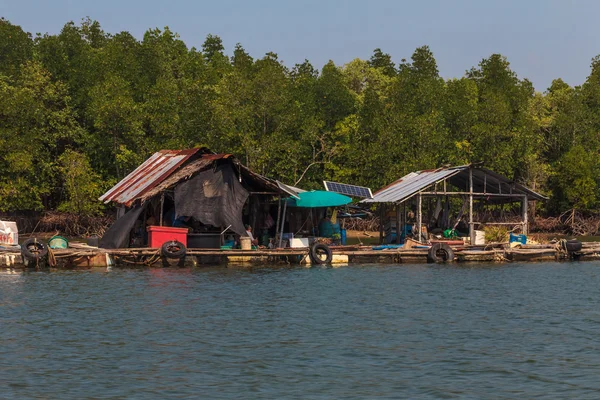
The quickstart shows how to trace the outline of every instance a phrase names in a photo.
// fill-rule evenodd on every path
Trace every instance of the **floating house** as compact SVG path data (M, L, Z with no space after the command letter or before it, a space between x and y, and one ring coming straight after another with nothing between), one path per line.
M444 229L455 227L459 221L466 220L471 243L476 244L476 229L484 224L484 221L476 221L474 217L474 208L477 202L479 206L495 206L511 203L520 203L521 213L519 222L503 222L485 221L486 225L520 225L523 234L528 234L528 202L538 200L546 200L546 197L508 178L483 167L481 163L449 167L412 172L375 192L372 197L361 200L362 204L379 204L382 218L380 237L383 241L383 232L386 227L400 228L406 225L410 213L414 210L415 217L413 222L416 230L413 235L421 240L426 239L423 228L425 223L439 222L438 226ZM454 222L450 221L449 210L452 198L462 199L462 206ZM423 202L428 201L429 208L427 213L428 221L424 221ZM394 235L395 241L399 243L401 234L399 228ZM385 212L395 208L395 213Z
M190 218L195 223L196 237L207 239L199 246L219 248L222 243L224 231L243 236L247 235L245 224L255 228L261 224L260 219L273 221L270 226L275 230L277 225L275 220L279 218L280 198L288 195L275 181L252 171L230 154L216 154L205 148L196 148L183 150L162 150L154 154L102 196L99 200L120 206L118 219L102 238L99 246L105 248L141 247L146 245L144 238L147 226L177 226L178 222L188 223ZM180 216L185 216L186 221L176 221ZM207 246L207 241L213 244Z

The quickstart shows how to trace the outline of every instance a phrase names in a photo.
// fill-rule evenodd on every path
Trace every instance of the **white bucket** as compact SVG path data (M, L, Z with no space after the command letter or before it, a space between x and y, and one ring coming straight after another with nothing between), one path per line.
M240 241L241 249L244 250L251 250L251 241L250 237L240 237Z

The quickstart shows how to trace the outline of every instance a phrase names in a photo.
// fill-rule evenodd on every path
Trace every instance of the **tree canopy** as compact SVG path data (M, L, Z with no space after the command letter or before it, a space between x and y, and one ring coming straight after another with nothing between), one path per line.
M442 79L433 52L426 46L417 48L412 55L396 64L382 49L376 48L369 60L356 59L343 66L330 61L319 69L308 61L292 66L285 65L273 51L255 59L238 43L228 57L221 38L209 34L200 49L190 48L170 28L148 30L140 41L127 32L106 33L97 21L68 22L58 34L33 35L0 18L0 143L4 150L0 156L0 211L58 209L94 214L102 208L84 205L159 149L207 146L217 152L232 153L257 172L309 189L320 188L323 180L335 180L378 188L411 171L445 165L484 161L486 166L553 197L543 211L554 214L569 209L596 211L600 206L600 56L592 60L589 78L580 86L572 87L557 78L544 93L536 92L529 80L519 77L505 57L494 53L456 79Z

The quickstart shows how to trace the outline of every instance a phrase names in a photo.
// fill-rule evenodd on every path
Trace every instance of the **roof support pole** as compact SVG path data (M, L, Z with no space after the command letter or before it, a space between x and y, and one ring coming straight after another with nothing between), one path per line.
M164 205L164 203L165 191L164 193L164 190L161 194L160 203L160 213L159 222L159 226L163 226Z
M401 242L401 211L400 206L397 202L395 206L396 216L396 244L400 244Z
M522 234L527 235L528 233L528 197L526 194L522 201L522 210L523 230Z
M279 195L278 200L278 205L277 214L276 225L275 238L277 238L279 233L280 218L281 210L281 195Z
M469 233L471 245L475 245L475 232L473 220L473 168L469 166Z
M281 221L281 226L279 240L279 248L282 248L283 242L283 233L285 220L285 216L287 207L287 201L285 201L284 204L282 216Z
M417 230L418 234L417 238L420 243L422 239L422 197L421 193L419 193L417 199Z
M379 244L383 244L383 237L384 225L385 205L383 202L379 207Z

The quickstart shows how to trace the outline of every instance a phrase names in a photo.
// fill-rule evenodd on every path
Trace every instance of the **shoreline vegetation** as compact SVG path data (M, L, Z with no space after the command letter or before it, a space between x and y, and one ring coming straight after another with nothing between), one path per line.
M0 157L0 213L17 216L38 213L40 224L83 235L100 234L111 219L111 210L98 201L99 196L157 150L205 146L217 152L232 153L255 172L307 189L321 189L323 179L367 186L375 190L412 171L483 161L485 166L550 197L549 201L533 206L531 232L554 232L580 236L597 234L600 228L600 57L592 59L590 74L581 86L571 87L558 77L544 92L536 92L528 79L519 77L504 56L494 53L456 79L441 79L433 52L426 46L418 47L408 59L394 60L381 49L375 49L369 60L356 59L344 65L326 64L319 68L308 61L289 67L272 52L255 59L238 43L229 55L218 36L208 35L200 49L190 48L169 28L147 30L141 40L126 32L106 33L97 21L68 22L58 34L32 34L0 18L0 141L3 151Z

